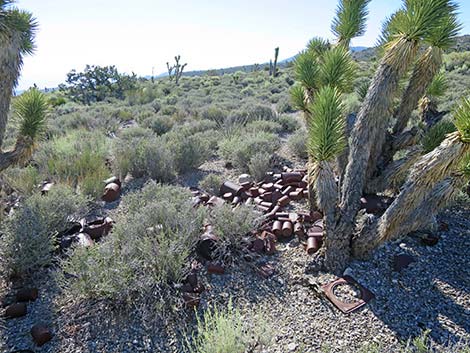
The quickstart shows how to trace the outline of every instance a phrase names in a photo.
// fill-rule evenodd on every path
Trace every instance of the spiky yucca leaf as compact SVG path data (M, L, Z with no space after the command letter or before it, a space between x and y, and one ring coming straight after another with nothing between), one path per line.
M13 105L15 118L19 126L19 135L22 137L27 137L31 138L33 142L39 139L45 131L47 120L48 101L45 95L37 89L33 88L25 92L14 101Z
M430 152L440 145L445 138L447 134L457 131L455 125L450 121L446 120L442 120L442 121L430 128L423 138L422 143L424 153L428 153Z
M35 49L35 45L34 40L36 32L38 28L38 23L31 13L26 11L14 8L10 10L6 18L5 25L7 26L7 30L19 34L21 42L21 54L27 54L31 55Z
M369 86L370 86L370 82L368 81L363 81L365 82L361 82L356 89L356 92L359 97L359 101L362 102L363 102L368 92Z
M453 117L454 123L458 131L459 131L461 140L466 143L470 143L470 98L463 98L462 102L458 108L454 111Z
M444 72L441 71L434 76L433 80L426 90L426 94L427 96L436 97L442 97L445 93L448 87L448 83L447 78Z
M349 93L352 89L356 75L357 65L351 56L349 50L340 45L325 52L323 58L320 68L320 81L322 85L329 85L336 88L343 93Z
M343 151L347 143L345 132L346 124L345 120L341 95L337 89L330 86L324 86L318 92L314 100L309 106L310 113L307 120L308 128L308 149L310 157L317 162L326 161L330 161Z
M367 7L370 1L371 0L341 0L336 10L336 15L332 24L332 31L338 39L338 44L343 45L348 48L352 38L363 35L366 28L366 21L368 13Z
M462 161L458 169L460 169L459 170L467 180L470 180L470 153L468 153L462 160Z
M304 112L308 112L306 91L305 90L303 86L299 84L295 84L295 85L291 87L290 92L291 101L293 105L294 109L296 109Z
M317 56L312 52L308 51L304 51L298 55L295 61L294 68L297 81L300 81L305 88L309 91L313 92L318 88L319 80L319 68L317 60Z
M458 21L457 16L456 9L454 9L449 11L448 15L441 18L438 24L434 26L428 35L424 40L431 45L439 48L443 50L447 49L454 45L457 37L462 27L461 23Z
M315 53L315 55L320 56L324 54L325 52L331 48L331 45L329 41L324 39L320 37L314 37L308 42L307 46L307 50L311 52Z
M382 29L378 41L377 46L380 47L384 45L393 39L399 32L399 27L400 21L402 21L399 17L405 15L405 9L400 9L394 13L385 20L382 24Z

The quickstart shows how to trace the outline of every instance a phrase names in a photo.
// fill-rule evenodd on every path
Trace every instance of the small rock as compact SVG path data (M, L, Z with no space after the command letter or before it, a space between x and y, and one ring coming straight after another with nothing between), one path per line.
M289 343L287 347L290 352L295 351L297 349L298 345L299 344L293 343Z
M343 273L343 276L348 276L352 277L353 272L351 268L349 267L345 269Z

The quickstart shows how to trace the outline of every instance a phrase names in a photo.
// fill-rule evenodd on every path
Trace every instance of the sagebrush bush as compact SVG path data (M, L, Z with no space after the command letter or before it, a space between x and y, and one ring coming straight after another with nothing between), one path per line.
M232 208L231 205L225 204L221 206L213 209L210 216L210 222L213 226L214 232L219 238L229 246L239 247L241 238L251 232L256 227L259 214L251 206L240 205L236 208Z
M260 132L262 131L272 133L278 133L282 131L283 127L278 123L274 121L261 120L258 120L250 122L245 126L245 131L252 132L257 133L255 132Z
M290 136L287 142L288 147L291 153L292 153L299 158L304 159L308 158L307 147L307 141L308 137L307 132L305 129L300 129Z
M280 114L285 113L289 113L294 112L294 109L293 108L289 97L283 97L279 99L276 105L276 111Z
M192 335L192 342L187 342L187 348L190 353L242 353L251 351L256 347L262 347L268 344L271 338L270 330L266 321L258 316L247 320L246 315L242 315L241 311L233 307L231 299L226 309L222 309L216 306L212 307L205 311L203 318L198 317L197 322L197 332Z
M255 180L260 181L265 177L267 172L271 169L271 163L272 155L268 153L262 151L255 154L250 160L248 165L248 169L250 174Z
M298 120L293 116L289 115L281 115L277 118L277 122L282 126L282 131L288 133L294 132L295 131L300 128L300 124Z
M166 133L171 130L174 125L174 121L169 117L168 116L164 116L154 115L143 120L142 125L143 127L151 129L154 133L158 135L162 135Z
M191 195L187 189L173 186L161 186L151 182L141 190L124 196L121 205L123 211L113 216L117 221L112 235L90 249L77 248L63 264L63 272L73 275L59 279L64 289L70 296L81 299L105 299L137 306L147 303L159 310L173 305L180 296L175 293L174 283L180 283L189 266L188 258L199 236L206 214L205 208L193 208L191 200Z
M101 194L103 186L102 181L108 177L110 172L106 164L106 159L108 156L108 141L106 137L98 131L92 132L78 130L71 132L65 136L59 137L47 142L40 147L36 153L34 158L42 175L55 181L68 184L75 188L78 187L82 193L93 197L97 197Z
M9 168L3 171L3 175L10 187L19 192L23 195L31 195L38 187L43 180L37 168L30 165L23 168L21 167L15 167Z
M112 148L113 154L113 166L116 173L123 179L128 173L135 177L148 177L161 182L169 182L175 179L176 173L173 151L171 151L166 142L151 133L147 134L137 135L129 129L129 133L123 134L115 140Z
M87 199L83 196L76 194L68 186L56 185L45 195L35 194L26 200L15 213L2 224L2 234L0 244L0 266L5 274L19 276L30 275L41 267L49 265L52 261L57 242L56 233L66 229L71 218L78 219L86 214L89 208Z
M199 183L199 188L211 194L212 195L217 195L219 194L220 186L222 185L223 181L222 177L216 174L209 174L203 178Z
M280 142L278 137L274 134L263 132L259 132L257 133L249 133L237 135L223 139L219 145L219 149L222 156L226 161L232 162L234 166L244 171L248 171L250 161L254 155L261 151L271 155L279 148Z

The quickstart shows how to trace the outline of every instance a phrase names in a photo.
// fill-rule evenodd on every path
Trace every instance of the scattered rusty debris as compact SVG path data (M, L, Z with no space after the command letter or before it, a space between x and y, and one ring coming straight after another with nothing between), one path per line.
M31 332L33 339L37 346L41 346L48 342L52 339L53 335L51 331L46 325L42 324L36 324L36 325L32 327Z
M117 200L120 196L121 190L121 181L116 177L112 177L104 181L105 185L104 191L102 196L101 199L106 202L113 202Z
M365 209L367 213L379 215L383 214L387 208L391 205L394 200L393 198L385 196L381 196L372 194L368 194L363 196L360 200L361 205L361 209Z
M434 246L438 243L440 238L438 235L429 233L426 233L421 236L421 241L424 245L429 246Z
M266 279L272 276L275 272L275 267L270 264L264 264L257 268L257 272L264 278Z
M222 266L218 264L213 263L209 263L207 266L207 272L210 274L214 274L223 275L225 272L225 268Z
M397 272L399 272L403 269L407 268L411 263L415 262L415 260L411 255L403 254L399 254L401 255L396 255L393 260L393 270Z
M8 318L17 318L25 316L27 313L27 307L26 303L15 303L8 306L5 311L5 316Z
M87 223L86 219L81 219L82 228L82 232L87 234L94 240L100 239L102 237L107 235L111 230L113 226L114 222L110 217L101 217Z
M35 301L39 296L39 292L37 288L25 288L18 290L16 294L16 299L18 302L22 302Z
M322 287L323 290L328 299L340 310L344 313L350 313L358 309L366 304L374 298L374 294L366 288L360 284L354 279L350 276L343 276L330 283L323 286ZM347 302L339 299L337 295L335 295L335 291L338 287L343 285L347 285L351 286L356 289L360 292L360 297L353 300Z

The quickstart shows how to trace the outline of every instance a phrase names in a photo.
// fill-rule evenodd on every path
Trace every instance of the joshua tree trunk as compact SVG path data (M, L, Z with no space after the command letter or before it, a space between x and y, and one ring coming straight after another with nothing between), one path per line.
M0 150L3 146L3 142L8 118L8 114L10 106L12 93L18 78L22 62L20 51L21 42L19 36L15 33L14 33L6 38L0 41Z
M455 166L470 150L470 145L460 141L460 134L457 132L452 134L442 142L440 146L424 156L416 163L411 172L399 195L376 224L363 231L359 237L355 240L354 249L355 256L362 257L366 256L379 244L386 241L395 239L400 236L405 235L412 230L409 226L410 222L417 222L412 218L416 216L416 211L420 215L425 213L419 209L425 207L429 207L426 200L433 199L433 193L437 185L445 179L454 170ZM377 240L372 242L371 240L374 235Z
M18 138L15 146L13 150L0 153L0 173L12 165L19 163L28 152L32 146L32 141L27 138Z

